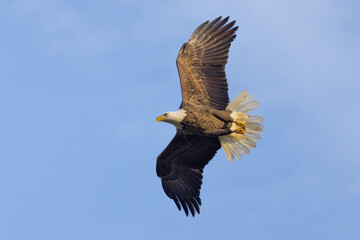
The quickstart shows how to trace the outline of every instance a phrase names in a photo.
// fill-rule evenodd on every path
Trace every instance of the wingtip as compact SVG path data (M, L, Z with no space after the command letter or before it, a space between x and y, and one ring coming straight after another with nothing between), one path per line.
M233 27L235 25L236 21L237 20L234 20L230 22L225 26L228 26L229 29Z
M199 205L201 206L202 202L201 203L201 198L198 196L194 196Z
M213 21L217 23L217 22L221 21L225 23L229 20L230 16L228 16L224 18L222 17L224 16L220 16L218 17Z
M179 211L181 211L181 207L176 197L174 198L173 199L173 200L175 203Z
M185 213L188 218L189 214L187 207L185 207L183 208Z
M214 21L215 22L217 22L221 20L222 18L222 16L217 17Z

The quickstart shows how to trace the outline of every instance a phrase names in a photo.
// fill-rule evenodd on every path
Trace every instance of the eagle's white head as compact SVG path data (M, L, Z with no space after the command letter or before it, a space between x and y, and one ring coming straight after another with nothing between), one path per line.
M163 121L172 124L177 128L181 128L182 127L181 123L185 117L186 115L186 111L182 109L179 110L174 112L167 112L157 117L156 120L158 122Z

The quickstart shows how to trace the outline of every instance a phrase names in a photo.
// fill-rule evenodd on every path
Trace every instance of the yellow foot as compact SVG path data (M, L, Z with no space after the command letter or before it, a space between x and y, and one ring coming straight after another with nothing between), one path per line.
M236 133L241 134L245 134L246 130L246 123L243 121L235 121L235 124L239 126L233 131Z

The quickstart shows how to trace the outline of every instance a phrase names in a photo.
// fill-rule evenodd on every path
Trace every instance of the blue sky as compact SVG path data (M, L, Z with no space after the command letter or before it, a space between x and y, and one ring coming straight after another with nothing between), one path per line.
M327 1L323 0L287 1L187 1L89 1L1 0L0 8L0 239L195 239L356 239L360 237L360 155L359 150L360 92L360 22L358 1ZM200 215L194 218L185 216L164 193L155 172L156 157L173 137L175 130L172 125L155 123L155 116L178 108L181 97L175 61L179 49L199 24L220 15L229 16L239 24L238 36L232 45L227 70L230 99L235 98L245 87L261 105L255 113L264 117L264 132L257 148L240 160L229 164L222 149L205 169L201 195L203 202Z

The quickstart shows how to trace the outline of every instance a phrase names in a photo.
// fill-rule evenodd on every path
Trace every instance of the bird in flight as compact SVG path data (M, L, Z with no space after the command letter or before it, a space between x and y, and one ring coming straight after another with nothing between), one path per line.
M238 27L234 27L235 21L228 23L229 17L223 18L219 17L211 22L207 21L200 25L193 33L188 42L184 43L180 49L176 62L180 79L182 95L182 102L178 111L167 112L156 118L158 122L163 121L174 125L177 130L176 135L162 153L157 157L156 170L157 174L161 179L162 185L166 195L174 201L179 210L183 209L187 217L190 211L193 217L195 212L200 213L200 207L201 203L200 194L204 168L222 146L227 157L230 162L235 158L240 159L243 154L249 153L250 149L256 147L256 141L260 139L260 134L263 129L263 117L246 114L258 107L258 102L253 101L253 97L244 90L229 104L228 87L225 71L229 50L231 43L235 38Z

